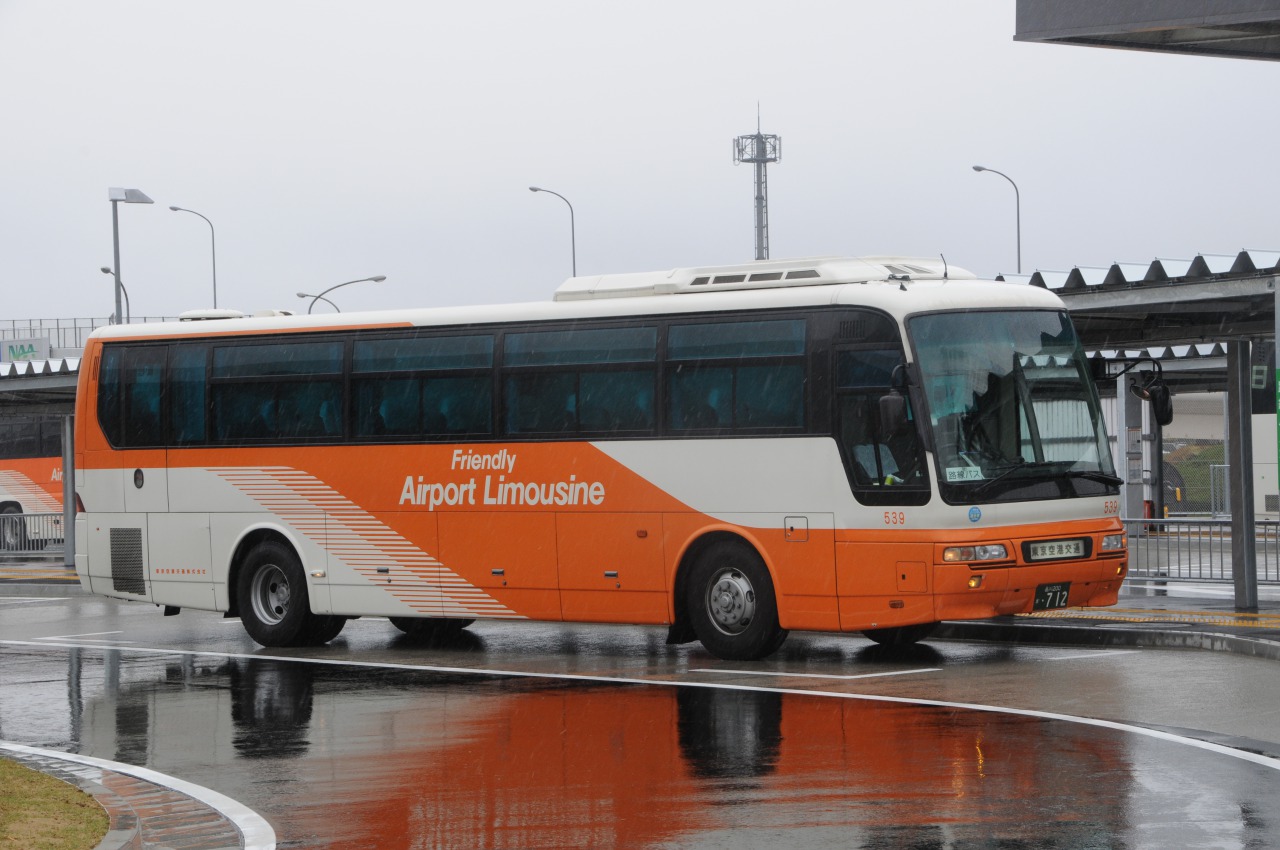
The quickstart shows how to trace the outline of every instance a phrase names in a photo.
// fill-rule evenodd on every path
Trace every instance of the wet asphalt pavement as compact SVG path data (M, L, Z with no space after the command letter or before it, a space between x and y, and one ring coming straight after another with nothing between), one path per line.
M156 608L89 597L0 599L0 739L138 765L194 782L238 800L271 822L280 848L664 847L1067 848L1267 847L1280 845L1280 679L1275 662L1204 652L1026 647L939 642L894 654L853 636L794 635L776 657L753 663L720 662L695 646L667 647L662 629L485 623L444 644L413 642L381 620L357 620L329 648L263 651L234 622L196 611L165 619Z

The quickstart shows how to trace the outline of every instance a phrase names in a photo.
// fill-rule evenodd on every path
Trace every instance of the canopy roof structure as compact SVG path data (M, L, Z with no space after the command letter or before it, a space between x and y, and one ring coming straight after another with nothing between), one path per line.
M1147 263L1116 262L1107 267L1076 267L1068 271L1037 271L1029 275L1002 275L998 279L1041 287L1056 292L1067 304L1086 349L1134 348L1155 345L1210 343L1243 338L1269 338L1274 335L1275 281L1280 271L1280 251L1243 251L1235 255L1198 254L1192 259L1157 258Z
M1274 61L1280 59L1280 2L1273 0L1162 0L1154 3L1147 0L1017 0L1015 40L1021 41L1080 45Z

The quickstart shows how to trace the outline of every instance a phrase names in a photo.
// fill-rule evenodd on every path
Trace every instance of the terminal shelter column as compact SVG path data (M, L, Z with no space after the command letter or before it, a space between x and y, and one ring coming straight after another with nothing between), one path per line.
M1255 504L1253 488L1251 414L1250 343L1246 340L1228 342L1228 460L1231 507L1232 565L1236 610L1257 612L1258 606L1257 573L1255 535Z
M76 506L74 456L74 415L67 414L62 416L62 459L64 566L75 569L75 542L74 537Z

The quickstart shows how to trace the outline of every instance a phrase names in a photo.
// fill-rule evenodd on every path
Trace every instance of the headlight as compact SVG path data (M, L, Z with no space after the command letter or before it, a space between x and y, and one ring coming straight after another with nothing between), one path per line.
M943 551L943 562L964 562L1002 560L1008 557L1006 547L1002 544L993 544L989 545L949 547Z
M1102 538L1101 551L1112 551L1123 550L1125 547L1125 533L1107 535Z

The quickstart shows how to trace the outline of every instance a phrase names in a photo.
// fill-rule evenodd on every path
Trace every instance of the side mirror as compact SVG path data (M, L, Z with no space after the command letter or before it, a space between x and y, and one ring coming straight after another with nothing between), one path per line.
M881 396L879 400L879 431L882 439L899 433L908 427L907 400L905 396L900 393L895 392Z
M1151 403L1153 417L1159 426L1163 427L1169 425L1172 421L1173 415L1171 393L1158 374L1154 375L1148 371L1143 371L1138 379L1132 383L1130 390L1135 396Z
M1157 423L1162 427L1167 426L1173 421L1173 411L1170 390L1163 384L1156 384L1148 388L1149 399L1151 403L1153 415Z

